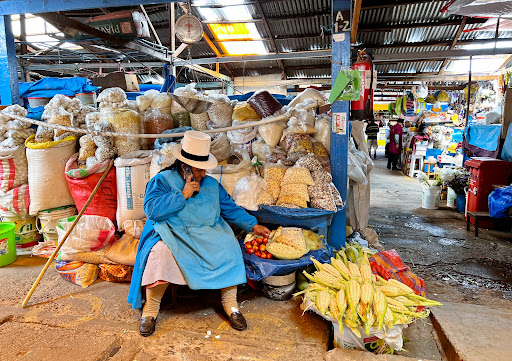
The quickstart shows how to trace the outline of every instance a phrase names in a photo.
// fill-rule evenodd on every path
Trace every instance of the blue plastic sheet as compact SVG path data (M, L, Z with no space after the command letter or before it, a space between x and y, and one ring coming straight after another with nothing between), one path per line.
M512 186L508 186L510 187L505 187L496 189L489 195L488 200L489 211L490 217L497 218L503 218L507 217L507 213L508 209L512 207Z
M288 97L283 95L277 94L271 94L280 104L284 106L289 104L293 98L294 97ZM234 100L243 101L247 101L254 93L255 92L251 92L241 95L236 95L228 96L229 99Z
M502 151L501 156L502 159L508 161L512 161L512 124L511 122L508 129L507 136L504 142Z
M166 143L169 143L181 141L182 137L176 137L174 138L156 138L154 144L154 149L161 150ZM182 133L183 131L183 133L189 130L193 130L193 128L191 127L180 127L178 128L166 130L160 134Z
M314 263L309 259L312 257L321 262L324 263L330 262L330 258L334 256L334 251L332 247L324 243L325 247L318 250L308 252L308 253L299 259L293 260L262 259L254 255L249 254L246 252L242 239L241 243L242 251L246 270L247 278L256 281L260 281L265 278L274 275L285 275L297 270L305 268Z
M44 110L44 106L39 106L41 107L29 108L28 111L27 118L33 119L36 120L41 120L42 115Z
M167 64L163 64L163 71L164 83L161 88L159 92L174 92L174 91L176 87L176 79L171 73L169 68Z
M468 143L469 144L480 148L487 151L496 151L498 148L501 129L501 124L482 125L476 124L468 125L464 131L464 135Z
M57 94L61 94L69 96L74 96L78 93L87 93L94 92L98 89L93 84L91 80L86 78L81 77L59 78L47 77L36 82L22 83L19 84L20 98L35 97L44 97L51 98Z

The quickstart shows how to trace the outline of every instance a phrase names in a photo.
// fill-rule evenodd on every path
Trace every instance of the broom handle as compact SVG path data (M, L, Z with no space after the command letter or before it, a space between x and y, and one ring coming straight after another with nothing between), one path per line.
M69 229L66 233L63 238L58 244L56 248L52 254L47 261L44 267L24 300L22 304L22 308L26 307L27 304L33 293L53 260L68 237L70 233L71 233L91 202L113 165L115 161L111 160L109 163L107 168L99 180L94 189L81 210Z

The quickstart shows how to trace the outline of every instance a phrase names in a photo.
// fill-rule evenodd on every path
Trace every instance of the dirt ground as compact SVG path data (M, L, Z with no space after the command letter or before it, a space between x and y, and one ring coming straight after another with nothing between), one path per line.
M169 291L164 299L155 334L148 338L142 338L138 332L139 311L131 309L126 301L129 285L98 281L90 287L85 289L65 281L51 266L30 301L28 308L23 309L19 306L45 263L45 259L23 256L11 265L0 269L0 360L53 360L56 356L85 361L124 360L322 360L331 346L331 326L318 316L308 313L302 314L298 299L283 302L271 301L247 287L240 287L239 298L241 309L250 324L246 332L238 332L230 328L222 312L219 291L192 292L180 287L176 304L171 304ZM473 232L466 232L464 217L452 209L426 210L421 208L421 190L417 181L386 169L385 158L380 154L371 176L372 196L369 224L377 231L381 243L387 249L395 248L413 271L425 280L429 297L444 302L467 303L512 309L512 245L510 236L492 231L481 230L479 238L474 237ZM438 351L430 322L412 324L405 332L407 356L425 360L443 360L443 354Z

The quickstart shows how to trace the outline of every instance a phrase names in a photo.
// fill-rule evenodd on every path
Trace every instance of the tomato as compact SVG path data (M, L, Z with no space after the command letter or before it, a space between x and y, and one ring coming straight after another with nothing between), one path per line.
M251 248L249 248L246 250L248 254L253 254L254 252L255 251Z
M267 259L272 259L273 257L274 256L270 253L267 253Z
M250 242L246 243L244 244L246 245L244 245L246 249L252 248L252 246Z
M263 251L262 253L261 251L261 257L262 259L266 259L267 255L267 252Z
M259 245L254 245L251 247L254 251L258 251L259 249Z
M251 242L252 246L258 246L259 244L257 240L254 240Z
M263 239L262 238L258 238L257 240L258 244L262 244L263 243Z
M261 244L259 248L262 252L266 250L266 246L263 244Z
M263 237L263 241L265 244L268 243L269 240L268 237Z
M261 252L259 251L255 251L254 254L255 256L260 257L261 257Z

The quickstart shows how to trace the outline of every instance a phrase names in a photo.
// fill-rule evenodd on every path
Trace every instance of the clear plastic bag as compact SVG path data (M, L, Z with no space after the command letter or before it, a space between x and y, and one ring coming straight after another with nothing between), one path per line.
M247 101L260 117L263 118L269 117L278 111L281 110L282 106L268 91L262 90L254 93Z
M102 91L99 95L96 102L118 103L122 103L128 99L124 90L118 87L111 87L113 88L108 88Z
M207 130L208 128L207 124L209 120L209 116L207 112L203 112L205 113L193 114L195 113L190 113L190 126L195 130L201 131L203 130Z
M80 143L79 158L77 158L81 161L87 161L89 157L93 157L95 156L96 146L94 140L94 136L89 134L86 135L81 137L79 143Z
M315 124L316 132L314 136L314 140L321 142L330 154L330 149L331 127L331 118L324 114L321 114L317 119Z
M331 191L330 185L317 185L308 187L311 207L321 209L332 211L337 211L337 209L334 198Z
M282 181L282 185L287 184L300 184L313 185L315 184L311 176L310 171L306 168L295 166L287 169L284 177Z
M151 107L156 108L163 114L170 115L171 113L171 107L173 102L171 96L167 93L160 93L154 97L152 101Z
M72 123L73 116L63 108L59 108L54 112L52 114L48 120L48 124L52 124L66 126L71 127ZM55 129L54 132L54 136L57 137L62 134L66 133L66 130Z
M276 163L280 161L282 163L286 161L287 153L283 150L280 148L272 147L274 148L269 148L269 152L267 155L266 161L270 163Z
M265 182L262 178L257 175L253 173L250 177L244 177L238 181L233 192L233 198L236 204L248 210L257 211L258 209L258 201L262 190L265 186Z
M9 129L24 129L30 127L30 123L23 122L19 120L13 119L6 114L18 115L19 116L26 117L28 113L27 109L24 108L17 104L13 104L0 111L0 122L7 124Z
M226 133L222 133L215 138L213 140L210 147L210 153L214 155L216 159L220 162L225 160L229 158L233 154L231 145L227 137Z
M307 201L306 201L300 197L297 196L283 197L280 196L278 200L276 205L279 206L285 206L289 208L289 204L290 205L296 206L302 208L307 208Z
M75 127L80 127L80 125L85 124L86 124L86 119L87 115L91 113L96 112L95 108L91 106L83 106L79 111L77 115L73 117L72 125Z
M190 119L190 115L189 113L185 111L186 112L175 113L172 115L174 128L187 127L191 126Z
M80 219L75 227L68 237L61 249L62 254L71 254L89 251L95 251L109 246L115 242L115 237L116 229L110 218L92 215L83 215ZM59 236L59 242L70 228L76 217L64 218L58 221L57 232Z
M293 143L299 140L310 140L311 142L311 138L309 134L299 133L287 133L283 138L282 143L281 141L281 146L288 152L291 147Z
M332 173L331 170L330 163L330 159L327 157L317 157L317 159L322 165L322 166L327 172Z
M296 197L307 202L310 200L308 192L308 185L306 184L301 183L299 184L283 184L280 192L279 199L290 197Z
M48 141L53 141L54 135L54 129L39 125L36 132L35 138L35 142L39 143L50 142Z
M95 135L93 139L95 144L97 148L95 152L95 155L99 162L103 162L114 158L117 152L114 146L114 141L113 137L100 135ZM107 121L98 121L94 126L94 131L99 132L113 132L114 130L113 126Z
M153 100L160 92L154 89L149 89L151 90L148 90L142 95L136 97L136 103L140 111L144 112L145 111L151 106Z
M228 127L232 124L232 120L233 108L231 102L227 96L219 94L213 94L208 96L208 100L212 103L207 112L209 116L209 120L208 127L211 129Z
M109 121L112 125L115 132L135 134L140 134L141 123L139 113L128 109L101 109L101 118ZM114 138L114 142L118 155L121 156L127 153L133 152L141 149L141 143L139 138L129 138L118 136Z
M88 113L85 117L85 121L87 128L88 129L92 131L94 127L94 124L98 122L100 119L100 112L96 111L94 112Z
M288 159L294 162L295 162L303 156L307 155L308 154L313 153L313 146L312 142L308 139L302 139L294 142L292 144L288 151Z
M275 147L279 142L283 134L283 130L286 128L286 124L282 122L274 122L272 123L266 124L258 126L258 131L261 136L265 142L267 144L271 147Z
M322 165L318 160L313 154L309 154L299 158L295 164L295 165L306 168L311 172L319 171L323 171L323 169ZM312 172L313 180L314 176Z
M276 199L267 191L267 185L264 185L263 189L261 190L260 195L257 202L258 202L259 205L273 205L276 203Z
M168 129L173 129L173 119L170 114L162 113L159 108L151 107L144 114L144 130L145 134L159 134Z
M251 105L246 102L240 102L234 107L232 117L233 122L234 121L256 121L261 119L261 118L252 107Z
M313 144L313 152L316 157L329 157L329 154L323 143L318 141L314 141Z
M326 185L331 183L332 181L332 175L328 172L321 168L320 170L316 170L311 173L312 177L315 183L315 185Z
M274 200L277 200L280 194L281 186L282 181L286 173L287 168L280 163L274 164L266 164L264 170L264 179L267 184L266 188L266 192L270 194Z
M326 100L322 92L312 88L307 88L293 99L289 104L290 109L291 108L295 107L301 103L305 102L307 100L313 100L314 103L318 106L320 106L326 104Z

